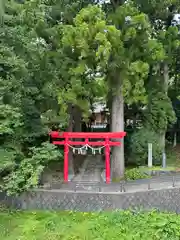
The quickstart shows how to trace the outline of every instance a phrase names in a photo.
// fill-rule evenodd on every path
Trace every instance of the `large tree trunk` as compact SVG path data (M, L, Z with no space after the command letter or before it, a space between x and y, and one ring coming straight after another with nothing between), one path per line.
M167 94L168 92L169 76L169 67L167 63L164 63L163 68L163 86L162 86L165 93Z
M1 0L0 1L0 26L2 27L4 23L5 7L5 1Z
M114 9L118 9L116 8L124 4L125 2L125 0L112 0L110 1Z
M75 106L73 110L74 127L73 131L76 132L81 132L82 124L82 113L81 109L77 106Z
M112 117L112 132L120 132L124 131L124 101L122 91L122 89L121 88L117 94L113 96L112 103L112 113L111 111ZM118 179L124 176L124 141L122 138L121 143L122 143L120 147L115 147L113 148L112 157L112 175L113 179Z
M124 131L124 101L122 91L122 89L120 89L120 90L117 94L112 97L112 108L110 108L111 117L111 121L110 123L112 132L117 132ZM124 140L122 139L121 141L122 143L120 147L115 147L113 148L112 157L112 165L111 163L112 171L112 176L114 179L118 179L124 176ZM125 0L111 0L110 2L112 5L114 10L116 10L119 6L124 4Z
M110 91L108 92L107 101L107 106L109 110L109 112L107 118L107 130L109 133L112 129L112 91Z
M163 66L163 70L162 68L163 73L162 80L162 88L165 94L167 95L168 91L169 77L169 67L167 63L164 63ZM166 127L163 132L162 130L159 134L159 143L161 147L162 145L162 150L165 151L165 145L166 139L165 135L166 137L167 125Z
M70 132L74 131L73 130L73 108L72 104L69 104L68 108L69 120L67 131ZM69 153L68 157L69 161L69 171L68 173L70 177L74 175L74 169L73 158L73 154L72 149L69 149Z
M162 151L165 151L165 141L166 129L165 131L161 131L159 134L159 143L162 149Z
M177 134L176 130L173 134L173 147L176 147L177 145Z

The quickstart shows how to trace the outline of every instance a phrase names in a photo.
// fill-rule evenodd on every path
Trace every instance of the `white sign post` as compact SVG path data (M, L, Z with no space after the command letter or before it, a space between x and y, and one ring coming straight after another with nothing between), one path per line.
M148 143L148 167L151 168L152 166L152 143Z
M162 157L162 167L165 168L166 168L166 154L167 153L163 152Z

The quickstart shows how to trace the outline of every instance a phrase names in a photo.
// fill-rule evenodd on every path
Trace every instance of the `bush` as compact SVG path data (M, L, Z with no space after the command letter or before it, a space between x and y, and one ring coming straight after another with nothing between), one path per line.
M30 157L32 162L39 163L45 166L46 165L50 162L53 161L58 161L63 160L63 154L62 150L58 149L55 145L51 144L48 142L43 142L40 147L32 147L28 150L30 150L29 157Z
M132 168L134 169L127 169L125 172L125 176L124 176L126 180L134 180L143 179L150 178L150 176L144 173L137 168Z
M22 160L16 167L17 168L4 178L4 183L2 187L7 193L8 195L19 194L22 192L27 191L32 188L36 187L39 183L40 178L44 168L50 161L54 161L61 160L63 156L61 152L57 148L57 147L49 143L44 143L39 147L34 147L30 148L30 152L29 157Z
M4 172L4 171L13 169L13 168L15 165L15 156L16 156L14 151L1 147L0 148L0 173Z
M131 161L132 163L136 163L138 166L141 165L145 165L147 164L148 156L148 143L152 143L153 160L153 164L155 165L160 164L160 160L162 155L162 150L159 144L158 139L158 135L154 132L153 131L146 128L142 128L134 133L131 138L130 145L130 149Z
M1 187L7 192L7 195L17 195L21 193L22 192L28 191L28 190L37 186L39 182L39 179L44 168L44 166L40 164L31 164L33 163L29 160L31 159L24 159L20 164L16 170L11 172L10 174L5 177L4 178L4 186Z

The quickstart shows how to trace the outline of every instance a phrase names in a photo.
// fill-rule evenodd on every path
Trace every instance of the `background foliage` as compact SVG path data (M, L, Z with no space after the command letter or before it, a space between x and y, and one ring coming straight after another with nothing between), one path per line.
M162 151L162 147L160 146L158 142L158 138L157 133L146 127L141 128L143 129L138 130L132 134L131 138L130 147L130 158L132 162L136 163L140 166L141 165L145 165L147 164L148 154L148 143L152 143L153 164L155 165L160 164L161 164Z
M81 130L81 120L89 121L89 110L96 101L100 98L107 102L111 114L113 105L115 109L109 124L111 129L115 129L113 125L116 113L119 118L116 130L132 129L132 136L128 135L125 144L125 156L127 161L131 160L135 165L146 164L147 158L147 142L153 142L153 155L155 164L160 163L161 150L165 150L166 135L169 134L174 146L180 137L179 130L179 79L180 27L178 23L172 26L171 21L174 15L179 11L180 5L178 0L156 1L152 0L145 4L142 0L123 1L97 2L85 0L81 1L68 0L64 1L43 1L39 0L27 1L19 1L9 0L5 2L0 1L0 93L0 170L5 176L4 187L8 192L19 193L37 185L41 174L45 166L50 162L56 160L61 161L63 156L60 150L47 143L49 130L53 128L58 129L77 131ZM120 161L124 164L124 154L120 157L114 158L113 150L113 162L118 167ZM121 175L119 168L116 168L116 175ZM118 103L117 99L121 95L122 102ZM124 116L117 111L124 109Z

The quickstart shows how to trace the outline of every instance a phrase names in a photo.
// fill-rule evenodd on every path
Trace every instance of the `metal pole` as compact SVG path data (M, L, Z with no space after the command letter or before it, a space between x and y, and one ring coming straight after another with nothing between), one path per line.
M148 167L151 168L152 166L152 143L148 143Z
M166 154L167 153L163 152L162 157L162 167L165 168L166 168Z
M172 177L172 183L173 181L172 187L175 187L175 176Z

